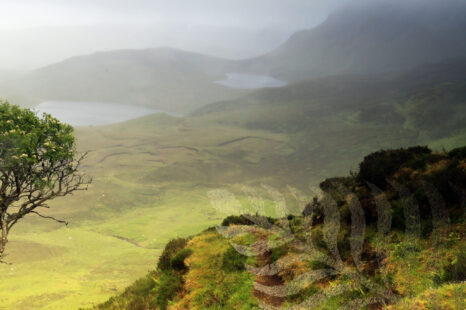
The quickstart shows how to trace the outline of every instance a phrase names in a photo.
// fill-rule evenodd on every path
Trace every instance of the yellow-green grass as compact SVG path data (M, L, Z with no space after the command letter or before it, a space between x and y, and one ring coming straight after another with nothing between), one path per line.
M187 248L192 249L193 253L185 262L189 267L189 271L184 277L185 284L183 298L180 300L175 300L169 309L218 309L223 306L226 309L258 309L258 303L255 297L251 293L253 289L254 276L246 271L229 273L224 271L222 267L222 258L224 254L230 246L227 240L221 236L215 231L210 231L195 237L189 242Z
M402 310L406 309L419 310L438 310L461 309L466 309L466 285L463 283L453 283L444 285L438 288L430 288L415 298L403 300L395 305L387 307L388 310Z
M163 246L174 236L185 236L194 234L206 227L218 224L220 217L211 216L212 210L206 201L197 202L188 194L173 193L173 197L167 197L162 204L132 209L121 213L108 213L108 217L98 220L75 218L67 228L38 218L30 218L11 234L7 260L14 265L0 265L3 276L1 284L0 308L11 309L73 309L101 302L120 290L155 266L156 260ZM107 214L104 208L101 213ZM61 218L67 218L63 213Z
M3 276L0 285L0 309L75 309L102 302L154 268L158 255L168 241L173 237L193 235L205 228L219 224L229 211L215 210L209 201L208 191L219 188L230 189L244 206L249 200L241 196L243 186L255 181L267 183L269 175L261 176L257 170L249 171L249 166L263 157L288 153L288 137L278 134L200 123L160 115L106 127L78 128L76 132L80 151L90 151L82 169L95 179L89 190L54 202L44 213L71 222L67 227L32 215L20 222L11 233L6 260L13 265L0 264L0 271ZM264 197L267 209L273 210L273 197ZM254 137L218 146L223 143L248 136ZM212 168L212 164L218 165L218 169Z
M338 145L338 131L334 136L320 137L318 132L308 135L304 133L287 134L274 131L248 129L201 118L175 118L164 115L156 115L105 127L77 128L76 134L80 151L90 151L82 169L95 179L89 190L54 202L44 213L71 222L68 227L30 215L11 232L7 260L14 265L0 265L0 271L3 276L0 285L0 309L76 309L103 302L154 268L159 253L170 239L197 234L205 228L219 224L224 217L236 213L260 211L261 204L250 200L251 188L263 201L264 214L276 217L285 216L287 212L296 213L315 193L308 187L328 177L346 173L360 160L359 156L372 151L373 146L364 146L358 142L356 151L345 148L328 152L332 145ZM228 190L236 200L226 205L212 205L208 193L217 189ZM282 198L286 202L287 210L276 210ZM327 157L317 157L318 153L326 153Z

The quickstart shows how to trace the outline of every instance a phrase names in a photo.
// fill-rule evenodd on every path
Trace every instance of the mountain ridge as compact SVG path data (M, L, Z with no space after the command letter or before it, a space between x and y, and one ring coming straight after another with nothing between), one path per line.
M452 0L440 7L433 1L418 1L411 5L398 1L390 2L386 1L374 2L364 6L345 7L333 13L321 24L314 28L297 32L290 39L277 49L265 55L243 61L241 65L244 71L259 73L266 73L293 81L336 74L365 74L391 72L399 72L424 63L437 62L445 59L459 57L466 53L466 35L463 30L466 26L466 3Z
M331 14L326 21L314 28L297 32L278 48L261 56L243 60L231 60L165 47L140 50L123 50L107 51L73 57L56 64L41 68L21 78L0 85L0 94L30 106L46 100L98 101L151 106L163 110L186 114L210 102L233 99L246 92L226 87L214 82L221 79L228 73L238 73L268 75L290 82L294 82L327 76L344 75L365 75L398 74L423 64L435 63L461 57L466 54L466 2L449 0L447 4L437 5L435 1L416 1L411 4L383 1L364 6L346 7Z

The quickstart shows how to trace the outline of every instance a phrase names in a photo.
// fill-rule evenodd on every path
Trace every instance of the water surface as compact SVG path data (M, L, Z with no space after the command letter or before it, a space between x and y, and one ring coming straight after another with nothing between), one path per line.
M86 126L95 125L93 126L106 125L116 123L140 117L151 114L160 113L166 113L166 112L147 107L133 106L107 103L91 102L61 101L46 101L33 108L38 114L47 113L53 116L63 122L75 126Z

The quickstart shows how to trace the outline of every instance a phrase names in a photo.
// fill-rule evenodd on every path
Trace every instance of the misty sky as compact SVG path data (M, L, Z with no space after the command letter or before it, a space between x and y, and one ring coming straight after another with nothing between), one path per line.
M266 52L276 47L289 37L294 31L312 27L319 23L334 9L348 0L0 0L0 42L9 48L0 50L0 69L19 70L27 70L55 62L76 55L91 53L95 51L128 48L148 48L162 46L170 46L228 58L246 58Z
M231 25L266 26L272 24L293 24L301 27L311 25L344 0L1 0L0 5L0 27L29 27L49 25L79 25L103 23L148 23L158 21L170 21L203 23L213 25L223 24Z

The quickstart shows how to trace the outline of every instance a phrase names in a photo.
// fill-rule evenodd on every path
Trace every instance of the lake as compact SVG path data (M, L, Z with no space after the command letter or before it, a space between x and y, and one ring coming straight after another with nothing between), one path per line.
M106 125L116 123L152 114L161 113L166 113L166 112L148 107L132 106L108 103L90 102L62 101L47 101L42 103L32 109L40 115L43 113L48 113L63 122L75 126L86 126L95 125L93 126Z
M274 87L283 87L289 84L285 81L283 81L267 75L257 75L237 73L227 73L225 80L215 82L231 88L248 89L254 89Z

